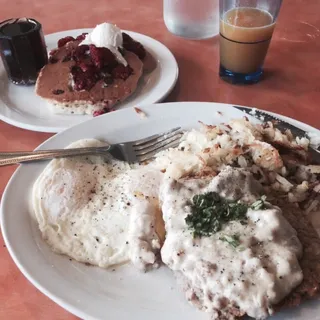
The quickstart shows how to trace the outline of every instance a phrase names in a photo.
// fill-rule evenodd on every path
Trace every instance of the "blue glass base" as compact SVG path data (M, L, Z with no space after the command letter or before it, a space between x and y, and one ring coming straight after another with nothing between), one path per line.
M263 72L262 68L259 68L259 70L253 73L244 74L242 73L235 73L225 68L221 65L220 64L220 69L219 74L222 79L227 82L234 84L251 84L256 83L260 80L263 73Z

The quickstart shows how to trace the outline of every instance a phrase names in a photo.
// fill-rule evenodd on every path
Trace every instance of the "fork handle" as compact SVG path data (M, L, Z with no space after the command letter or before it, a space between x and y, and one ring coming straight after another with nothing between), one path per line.
M41 160L46 160L56 158L77 156L94 155L101 154L105 153L109 151L111 147L111 145L107 146L101 147L92 147L78 148L66 149L46 150L42 150L27 152L0 152L0 166L5 166L10 165L27 162L33 162Z

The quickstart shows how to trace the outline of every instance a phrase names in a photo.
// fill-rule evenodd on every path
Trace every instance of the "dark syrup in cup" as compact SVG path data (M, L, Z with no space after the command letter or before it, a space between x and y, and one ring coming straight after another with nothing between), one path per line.
M21 85L31 85L35 83L40 70L48 61L48 57L41 25L40 23L33 19L27 18L20 18L18 19L10 19L0 23L0 51L3 63L9 78L13 83Z

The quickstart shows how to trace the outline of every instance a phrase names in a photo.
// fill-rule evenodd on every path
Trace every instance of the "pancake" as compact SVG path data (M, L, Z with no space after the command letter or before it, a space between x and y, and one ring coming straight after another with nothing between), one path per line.
M90 57L84 54L84 61L76 61L71 56L78 48L86 46L79 46L80 40L75 40L67 43L63 46L54 50L51 54L48 64L42 68L36 83L36 94L49 102L54 113L81 114L93 114L96 112L104 113L110 111L114 105L128 98L136 89L140 78L143 72L143 63L135 53L126 50L122 53L128 64L128 68L114 61L109 64L102 67L94 77L94 84L82 90L76 90L74 84L71 72L72 68L77 68L83 63L92 65Z

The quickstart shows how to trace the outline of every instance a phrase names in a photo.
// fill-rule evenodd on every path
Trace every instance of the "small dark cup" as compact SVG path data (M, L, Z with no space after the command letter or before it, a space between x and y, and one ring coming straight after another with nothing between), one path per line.
M40 70L48 61L48 57L44 37L42 32L42 28L40 23L33 19L27 18L20 18L18 19L9 19L0 23L0 51L3 62L9 78L14 84L25 85L31 85L35 83Z

